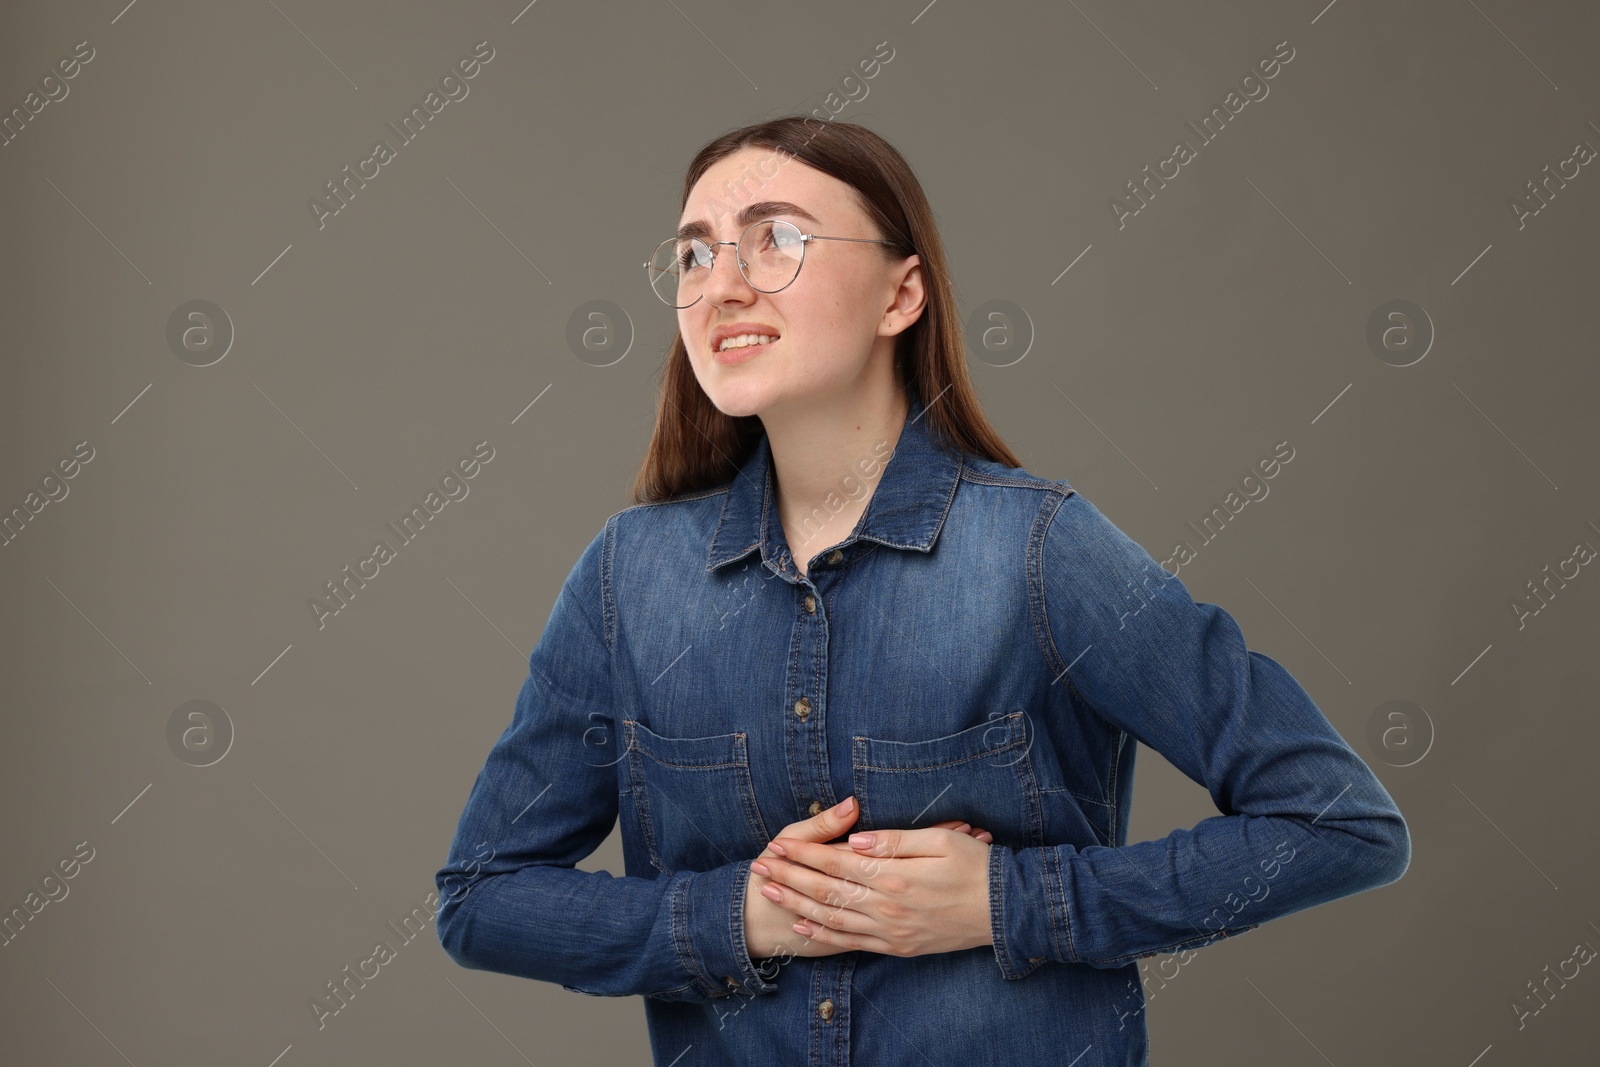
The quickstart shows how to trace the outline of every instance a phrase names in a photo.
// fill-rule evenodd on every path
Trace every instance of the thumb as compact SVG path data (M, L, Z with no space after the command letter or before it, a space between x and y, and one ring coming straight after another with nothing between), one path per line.
M852 795L834 807L825 810L814 816L786 828L782 836L790 836L805 840L823 843L842 835L847 828L855 822L858 815L856 800Z

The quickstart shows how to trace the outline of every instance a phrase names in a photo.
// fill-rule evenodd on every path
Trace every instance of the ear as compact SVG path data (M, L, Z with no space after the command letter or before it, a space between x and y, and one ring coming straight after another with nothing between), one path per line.
M888 281L893 286L889 303L885 305L878 329L878 336L896 337L915 323L925 311L927 300L924 272L920 255L911 255L891 266Z

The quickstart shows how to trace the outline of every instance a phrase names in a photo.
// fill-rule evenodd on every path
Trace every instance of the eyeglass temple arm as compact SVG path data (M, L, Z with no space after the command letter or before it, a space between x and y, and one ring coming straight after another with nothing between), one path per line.
M861 239L841 237L834 237L811 234L802 234L802 239L806 241L821 239L826 240L847 241L861 243L876 243L888 245L893 245L895 242L883 239Z

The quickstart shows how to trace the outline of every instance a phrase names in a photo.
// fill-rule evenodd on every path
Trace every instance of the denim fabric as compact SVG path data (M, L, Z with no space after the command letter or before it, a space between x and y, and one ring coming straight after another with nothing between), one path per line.
M1082 1067L1149 1063L1139 958L1193 949L1314 905L1396 881L1410 864L1409 831L1389 793L1282 665L1246 646L1237 622L1218 606L1194 601L1182 583L1068 485L943 447L929 433L915 392L910 415L854 530L821 528L801 577L778 520L766 438L729 485L613 514L571 569L531 659L512 717L471 789L439 885L438 938L459 965L547 981L595 996L642 996L657 1064L911 1064L1056 1063ZM861 804L855 830L920 827L958 817L993 832L987 860L993 946L904 958L869 952L752 961L745 948L743 907L750 862L782 828L852 794ZM1137 742L1152 746L1209 793L1220 814L1156 840L1126 844ZM620 820L625 876L575 870Z

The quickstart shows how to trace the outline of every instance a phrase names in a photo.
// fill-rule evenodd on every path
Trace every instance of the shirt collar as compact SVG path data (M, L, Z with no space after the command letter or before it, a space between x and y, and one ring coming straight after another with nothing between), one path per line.
M962 455L936 439L924 416L926 409L917 391L912 387L906 422L860 520L847 538L824 538L824 543L846 547L858 541L870 541L893 548L930 551L948 512L963 464ZM782 529L777 517L770 446L765 431L729 487L710 546L706 570L711 571L760 549L763 560L771 560L780 571L789 564L776 547Z

